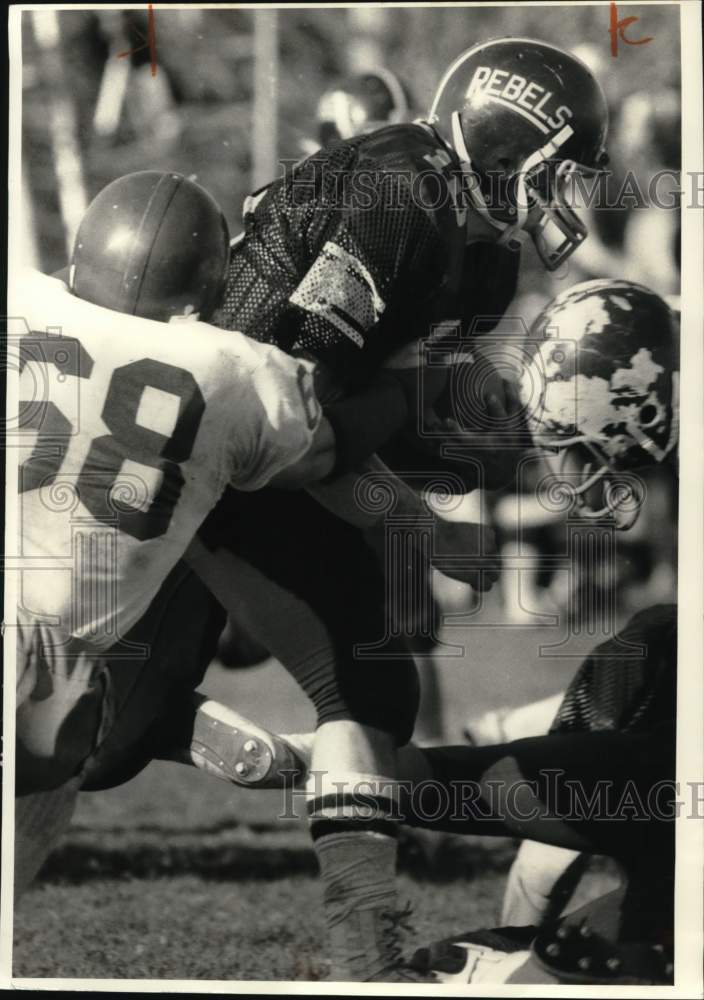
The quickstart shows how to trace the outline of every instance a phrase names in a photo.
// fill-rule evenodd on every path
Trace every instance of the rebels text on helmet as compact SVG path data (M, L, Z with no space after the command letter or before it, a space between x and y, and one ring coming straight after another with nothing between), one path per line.
M544 134L548 134L551 129L561 128L567 120L574 117L572 110L563 104L554 109L550 109L550 102L556 103L552 92L518 74L511 74L507 71L481 65L475 71L466 94L467 101L478 96L506 106L519 113Z

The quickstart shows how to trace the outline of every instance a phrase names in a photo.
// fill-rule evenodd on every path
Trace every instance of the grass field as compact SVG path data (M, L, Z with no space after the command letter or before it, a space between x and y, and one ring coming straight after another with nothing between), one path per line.
M325 972L319 953L322 929L315 861L302 820L277 818L282 810L281 792L247 792L175 764L154 763L132 782L112 791L83 794L73 825L37 881L15 910L14 976L21 977L211 979L320 979ZM459 742L465 717L491 707L518 705L565 687L580 661L541 657L539 644L558 642L560 631L549 628L506 628L494 623L491 605L478 618L483 627L453 629L448 639L466 645L464 656L437 661L446 741ZM504 878L515 848L511 841L404 834L401 844L401 897L414 905L412 946L468 928L491 925L498 917ZM202 689L270 726L290 731L310 728L314 715L302 694L277 663L229 672L214 664Z

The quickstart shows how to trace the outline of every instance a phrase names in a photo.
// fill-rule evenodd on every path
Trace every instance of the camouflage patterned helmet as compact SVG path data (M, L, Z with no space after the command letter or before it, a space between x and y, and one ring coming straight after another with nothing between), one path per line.
M605 498L614 493L612 475L644 468L663 462L676 448L678 437L678 327L675 315L663 299L648 289L628 281L599 280L580 283L558 296L541 312L531 328L530 341L535 353L522 374L520 389L526 419L535 446L557 450L558 460L552 468L564 474L571 453L568 488L575 496L581 514L600 517L615 510L608 502L595 509L588 502L596 485L603 486Z

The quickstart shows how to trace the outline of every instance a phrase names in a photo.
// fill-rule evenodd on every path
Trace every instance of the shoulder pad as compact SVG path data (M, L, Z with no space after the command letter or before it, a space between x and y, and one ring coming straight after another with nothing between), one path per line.
M433 130L421 124L400 124L387 126L364 137L358 148L360 164L363 160L365 166L370 166L369 160L378 168L389 170L410 170L414 172L427 171L434 168L440 170L451 165L457 166L458 162L455 153L443 143Z

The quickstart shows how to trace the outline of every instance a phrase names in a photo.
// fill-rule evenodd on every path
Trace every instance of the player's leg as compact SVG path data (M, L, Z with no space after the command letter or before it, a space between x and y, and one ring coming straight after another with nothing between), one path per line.
M49 791L60 787L78 775L110 725L114 714L114 706L106 665L101 654L57 628L49 627L20 614L17 629L17 659L15 791L18 796Z
M25 621L18 629L18 665L16 855L15 894L25 890L69 823L79 789L114 787L136 774L153 757L149 728L172 697L189 704L215 649L225 614L201 582L184 564L176 565L142 619L125 637L125 642L102 654L92 653L74 639L64 643L52 630ZM132 659L124 658L129 643L143 654Z
M331 979L367 979L386 967L388 956L380 945L384 915L395 909L395 883L397 794L395 785L397 737L381 722L369 725L352 718L366 715L349 707L350 693L346 681L365 691L372 721L391 707L373 703L375 679L367 664L360 664L359 677L338 675L341 655L330 632L305 601L278 585L232 553L219 550L216 578L211 575L215 562L209 557L192 563L224 600L236 583L238 610L242 599L250 596L247 628L254 636L266 636L266 644L298 681L317 707L319 724L314 735L307 792L309 823L324 885L326 913L330 931ZM384 664L381 669L381 680L384 672L398 674L398 664ZM401 740L411 737L413 710L409 722ZM359 791L367 793L363 809L359 804ZM324 579L324 585L331 588L333 581Z
M451 832L483 832L492 835L516 835L598 854L603 845L613 854L619 844L626 851L635 834L618 823L602 823L604 811L614 815L625 788L632 787L645 803L653 783L670 781L674 766L674 727L662 726L648 732L589 732L555 733L487 747L452 746L424 748L405 746L399 753L399 772L411 790L420 783L428 787L427 804L418 788L407 821ZM452 808L429 810L430 802L438 787L454 793L443 798ZM648 828L648 838L664 829L656 814ZM591 812L585 805L581 816L578 808L591 793L596 796ZM663 804L668 796L663 786Z
M672 870L674 862L674 726L662 726L643 733L596 732L557 733L498 746L481 748L463 747L427 749L405 748L400 752L400 775L409 781L410 794L402 802L402 814L406 823L449 832L521 837L566 848L615 858L642 894L638 906L631 907L630 917L634 922L650 920L671 905Z
M629 981L644 983L666 981L672 970L664 957L671 945L674 913L674 730L672 726L639 733L562 733L489 748L403 749L400 774L407 775L421 793L404 801L404 819L415 825L482 835L516 835L533 839L539 849L548 844L615 857L624 876L620 888L558 919L557 913L542 914L544 930L532 927L532 951L508 938L498 945L486 940L486 932L471 932L422 950L413 966L424 972L439 968L441 982L562 982L561 971L567 973L567 981L588 982L600 964L616 974L643 976ZM500 938L516 930L514 922L531 918L526 910L503 915L510 923L497 931ZM652 958L664 958L652 974L666 977L649 979L646 967ZM516 949L523 949L527 964L515 969ZM447 804L442 818L438 814L439 791ZM530 959L538 952L542 958L532 969ZM552 977L545 978L545 965L554 969ZM636 947L633 957L620 946Z
M412 659L398 641L395 659L358 658L354 650L385 638L384 582L374 554L366 548L359 534L321 509L308 495L261 491L256 498L242 497L228 512L229 522L207 529L208 546L217 550L215 559L205 548L192 548L188 559L236 618L282 662L312 700L318 712L308 789L309 822L323 881L327 920L331 937L332 978L358 980L376 977L394 960L395 952L386 929L388 914L394 910L397 813L396 748L410 738L418 700L417 674Z
M57 788L47 791L18 797L15 802L14 883L14 897L16 901L21 897L34 879L45 860L54 849L70 824L74 812L80 786L80 777L76 777Z
M82 789L95 790L120 784L137 774L154 757L150 734L152 727L172 700L189 702L214 655L225 618L224 611L192 570L184 562L178 562L165 580L142 618L125 636L125 642L105 652L112 701L112 721L86 765ZM141 656L126 658L125 648L142 649Z
M84 645L19 613L17 628L17 690L15 779L15 862L14 885L15 900L22 895L69 824L86 764L111 722L114 708L106 667L102 657L87 650Z
M501 914L501 926L512 926L539 925L563 909L583 872L585 855L569 849L528 840L522 843L512 864L505 888ZM568 872L572 875L567 885L565 877Z
M246 786L263 787L291 784L301 765L288 743L251 722L234 710L196 691L215 653L225 617L224 610L198 576L181 562L166 580L142 620L129 632L128 639L149 648L149 660L134 665L106 654L115 703L113 723L96 753L88 761L82 790L97 790L114 787L130 779L153 759L171 760L197 767L224 780Z
M470 720L464 727L464 734L471 745L487 745L508 742L526 737L537 736L547 733L559 709L565 694L561 691L542 699L511 709L491 709L476 719Z
M224 612L196 575L183 563L178 563L167 577L142 619L114 646L104 651L92 650L86 643L60 635L57 630L30 622L18 627L17 794L51 790L80 775L84 786L98 781L102 769L131 776L149 760L135 758L134 747L159 715L167 697L191 695L212 659L225 618Z

